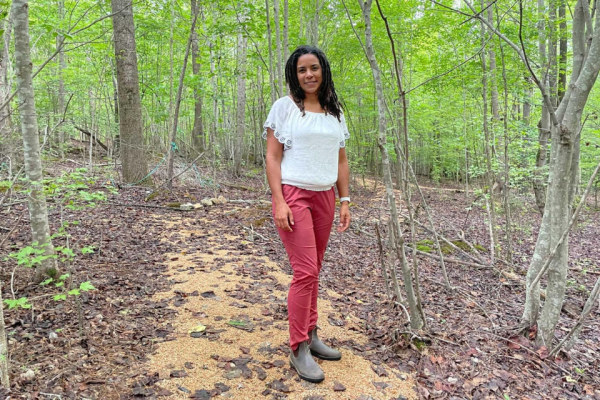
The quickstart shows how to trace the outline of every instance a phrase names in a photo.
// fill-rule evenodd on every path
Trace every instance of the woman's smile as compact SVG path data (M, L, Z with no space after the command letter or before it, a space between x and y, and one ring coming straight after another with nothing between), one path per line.
M298 80L302 89L304 90L305 94L316 94L318 91L322 81L322 68L317 57L312 54L306 54L299 57L297 64L297 72Z

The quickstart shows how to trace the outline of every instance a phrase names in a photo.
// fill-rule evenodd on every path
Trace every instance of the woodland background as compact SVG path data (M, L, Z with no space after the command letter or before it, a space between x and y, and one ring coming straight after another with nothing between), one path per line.
M289 53L302 43L318 46L327 54L351 134L347 147L354 191L366 197L377 194L377 185L387 188L385 212L372 209L353 221L353 232L376 247L375 230L383 236L380 291L386 292L395 317L415 335L403 343L416 349L430 340L425 296L431 296L428 265L448 256L448 263L483 268L498 279L514 280L521 289L511 292L511 319L495 334L528 346L542 359L570 356L558 350L576 351L580 334L596 349L599 341L580 329L595 316L598 296L596 242L581 241L597 228L599 179L594 175L600 153L598 113L600 94L594 85L600 66L600 30L596 2L561 0L470 2L310 0L180 1L17 1L0 3L3 42L0 64L0 221L4 295L10 319L24 319L36 296L45 296L43 286L53 286L53 301L72 300L78 315L79 336L83 327L80 296L96 289L88 276L75 276L73 267L98 248L91 243L71 249L78 214L129 198L159 207L183 208L182 196L213 198L229 190L245 198L254 191L265 193L263 124L272 102L287 94L282 72ZM572 396L595 396L597 362L580 361L572 365L552 369ZM435 284L452 294L454 284L443 263L433 269L444 276ZM560 108L583 92L586 101L560 117ZM550 273L534 280L546 260ZM572 342L557 344L575 326ZM3 380L17 373L4 363ZM561 170L561 148L571 161ZM448 195L460 204L438 201ZM569 259L568 231L573 237ZM419 272L418 259L427 267Z

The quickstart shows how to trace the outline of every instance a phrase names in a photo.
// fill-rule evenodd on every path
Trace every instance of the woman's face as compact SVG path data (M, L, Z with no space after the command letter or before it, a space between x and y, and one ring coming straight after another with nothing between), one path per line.
M299 83L305 94L317 94L322 81L322 69L318 59L314 54L304 54L298 59L297 66L297 75Z

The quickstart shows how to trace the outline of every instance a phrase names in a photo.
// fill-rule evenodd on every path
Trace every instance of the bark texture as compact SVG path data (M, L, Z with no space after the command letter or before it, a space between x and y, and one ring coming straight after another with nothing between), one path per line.
M245 129L246 86L246 65L247 39L242 33L238 33L237 73L237 102L236 125L236 137L234 151L234 173L236 176L240 176L242 171L242 165L243 145Z
M551 115L552 124L551 131L552 145L550 163L550 174L544 215L538 239L528 274L527 301L524 313L524 320L530 324L538 323L538 342L551 348L555 329L563 305L566 282L568 254L568 235L571 210L570 203L570 195L574 148L581 126L581 116L600 69L600 29L596 29L593 33L591 44L585 58L586 50L584 44L584 16L589 7L587 0L578 0L574 10L573 29L573 67L568 88L556 112ZM539 294L539 285L531 285L545 261L550 255L550 249L558 245L557 250L549 265L546 300L539 319L533 318L538 314ZM600 13L595 14L595 26L600 26ZM559 241L564 235L564 241Z
M192 142L195 149L199 152L204 151L206 145L205 136L203 125L202 113L203 103L201 88L199 84L196 84L193 89L194 91L194 119L192 133ZM199 76L201 67L199 51L199 38L195 28L192 32L192 71L195 77ZM192 15L198 15L198 0L191 0L191 7Z
M486 157L486 163L487 171L486 175L487 181L487 185L490 195L490 200L488 210L491 247L490 252L492 266L494 263L494 259L496 251L495 244L498 243L496 229L496 221L494 200L493 193L493 185L495 181L495 175L493 170L492 161L494 158L493 141L488 121L488 82L487 75L486 54L483 50L481 53L482 73L482 79L483 119L483 128L485 141L484 146ZM486 31L485 26L482 22L481 27L481 45L485 48L486 39L485 41ZM495 102L496 103L494 113L499 112L497 87L491 91L494 92L496 97ZM495 73L495 55L494 53L494 75ZM482 0L482 7L485 7L485 2ZM496 114L492 117L496 120Z
M283 96L283 86L284 78L282 62L282 47L280 29L280 13L279 0L273 0L274 12L274 19L276 39L277 63L277 84L278 92L279 96Z
M3 307L0 307L0 382L4 388L10 388L9 371L9 366L8 359L9 355L8 350L8 345L6 337L5 325L4 320ZM0 304L3 304L2 287L2 282L0 282Z
M548 142L550 135L550 111L545 103L542 103L541 117L538 123L538 151L536 155L536 167L532 183L537 207L542 215L544 212L546 197L547 180L544 168L547 164ZM538 49L540 56L540 61L544 70L547 69L547 40L545 20L545 16L546 8L544 0L538 0L537 4L538 8ZM546 73L541 80L543 84L548 87L549 81Z
M120 140L120 151L123 169L123 180L127 183L139 182L149 173L145 156L140 93L139 86L136 47L132 0L111 0L112 11L114 47L115 51L118 93L119 124Z
M12 28L12 23L13 16L11 12L2 27L4 31L2 38L2 50L0 54L0 103L4 104L10 94L10 85L8 81L8 66L10 61L9 56ZM10 116L10 108L8 104L0 110L0 154L6 155L12 163L14 147L14 141Z
M63 72L66 67L65 55L62 49L65 37L59 33L56 38L56 46L59 51L58 56L59 60L58 65L58 110L59 120L61 119L64 112L65 104L65 89L63 76ZM63 145L65 141L64 130L61 126L58 130L58 137L59 153L62 157L64 156ZM64 18L64 0L59 0L58 8L59 18L62 22Z
M12 13L14 17L15 57L15 63L17 90L24 150L25 169L30 191L28 202L30 221L32 232L32 241L45 250L45 255L51 256L55 254L53 245L50 236L47 207L42 184L42 169L36 109L32 77L32 64L30 54L30 44L28 14L28 0L15 0L12 4ZM42 263L37 265L34 280L39 283L47 276L55 276L57 271L55 258L46 258Z
M277 99L276 87L275 82L275 72L273 64L272 36L271 30L271 26L269 8L269 0L265 0L266 12L266 23L269 54L269 68L270 80L269 78L271 93L271 102L274 103Z

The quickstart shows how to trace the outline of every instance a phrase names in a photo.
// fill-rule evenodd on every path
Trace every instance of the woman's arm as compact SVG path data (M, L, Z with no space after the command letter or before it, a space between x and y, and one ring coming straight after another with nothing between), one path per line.
M339 152L338 171L338 178L336 183L338 192L340 198L349 196L349 167L347 158L345 148L340 148ZM349 202L345 201L341 203L340 212L340 221L336 232L344 232L350 225L350 221Z
M266 170L267 178L272 195L272 199L274 206L274 220L277 227L287 231L292 231L291 226L294 225L293 215L283 196L281 180L281 162L283 155L283 145L275 138L273 129L267 127L267 141L266 164Z

